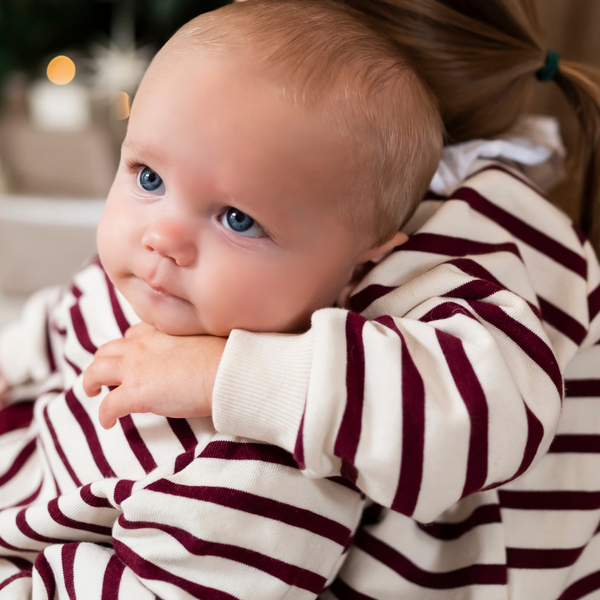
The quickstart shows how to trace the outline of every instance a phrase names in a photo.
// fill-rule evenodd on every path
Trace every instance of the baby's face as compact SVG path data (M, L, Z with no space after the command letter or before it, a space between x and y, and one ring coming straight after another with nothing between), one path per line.
M351 170L351 150L347 141L321 118L278 97L268 83L247 75L242 59L198 57L190 54L154 63L135 98L119 169L106 204L98 235L99 254L109 276L142 320L166 333L177 335L199 334L226 335L235 327L254 331L298 331L307 327L314 310L332 305L357 264L367 259L365 240L350 231L339 219L338 210L345 197Z

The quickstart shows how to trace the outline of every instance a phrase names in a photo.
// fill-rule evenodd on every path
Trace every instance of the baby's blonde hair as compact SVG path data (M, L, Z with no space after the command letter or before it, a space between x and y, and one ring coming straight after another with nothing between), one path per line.
M291 102L322 113L348 137L353 147L352 181L348 182L349 201L343 204L341 217L351 228L368 233L373 247L392 238L409 217L425 193L439 162L443 140L443 126L435 97L396 46L382 34L368 24L361 13L335 0L253 0L227 6L193 20L180 29L168 44L175 50L188 47L203 48L218 55L239 51L252 56L254 73L276 84L284 97Z

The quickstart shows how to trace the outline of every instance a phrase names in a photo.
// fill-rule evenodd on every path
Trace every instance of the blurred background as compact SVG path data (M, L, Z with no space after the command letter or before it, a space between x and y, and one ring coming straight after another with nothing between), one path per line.
M0 0L0 326L16 317L27 295L43 286L66 282L85 260L95 253L95 229L118 164L120 144L124 138L131 100L146 68L155 53L181 25L198 15L226 4L229 0Z
M0 0L0 326L17 315L25 297L40 286L67 282L70 276L95 250L95 228L118 164L120 145L125 133L130 104L143 74L153 55L182 24L199 14L226 4L229 0ZM549 46L567 58L600 65L600 36L596 33L600 22L600 1L589 0L539 0L549 39ZM530 111L558 116L567 146L573 143L577 128L574 118L555 86L540 84ZM578 213L576 185L570 176L553 193L554 200L573 216Z

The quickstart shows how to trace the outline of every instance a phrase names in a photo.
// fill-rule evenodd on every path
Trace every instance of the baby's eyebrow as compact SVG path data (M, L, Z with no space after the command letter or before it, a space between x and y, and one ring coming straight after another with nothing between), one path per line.
M150 144L143 143L138 141L134 139L130 139L126 138L123 143L121 147L129 150L137 154L138 154L159 160L163 159L160 153L153 150Z

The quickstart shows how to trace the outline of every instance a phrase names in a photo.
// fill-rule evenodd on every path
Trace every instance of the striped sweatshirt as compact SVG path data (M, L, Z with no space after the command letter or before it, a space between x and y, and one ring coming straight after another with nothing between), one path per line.
M350 482L336 477L313 479L305 477L290 454L274 446L216 433L211 419L169 419L145 413L121 418L117 426L107 432L98 424L98 405L104 394L90 400L82 390L82 374L100 345L121 335L138 318L112 286L97 260L77 274L69 288L45 290L30 299L20 323L11 326L0 335L0 365L14 387L15 401L0 412L0 600L140 600L200 598L213 600L290 598L299 600L315 598L335 577L361 517L365 497Z
M410 240L373 268L352 292L349 310L334 308L315 312L309 332L298 336L232 332L218 372L213 401L215 427L223 433L251 436L290 451L309 478L343 476L372 499L338 577L322 598L346 600L464 600L569 600L600 597L600 269L595 253L571 221L518 172L500 163L477 161L465 181L444 198L430 193L406 228Z
M0 413L0 598L218 598L252 598L395 599L580 598L600 588L600 561L595 534L600 518L600 389L600 269L591 249L568 220L519 174L500 164L480 163L473 175L447 198L432 196L425 200L406 229L411 239L373 268L354 290L348 307L316 311L309 332L299 335L231 333L215 384L214 419L176 420L147 415L127 417L107 433L97 423L98 398L87 399L81 389L81 374L99 345L119 336L137 319L96 262L77 275L70 289L45 291L31 301L21 322L0 335L0 366L15 385L19 400Z

